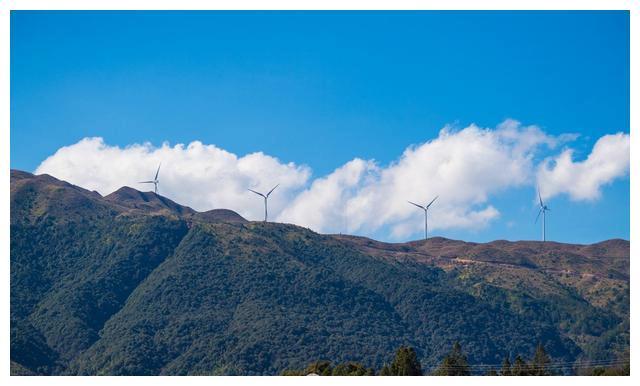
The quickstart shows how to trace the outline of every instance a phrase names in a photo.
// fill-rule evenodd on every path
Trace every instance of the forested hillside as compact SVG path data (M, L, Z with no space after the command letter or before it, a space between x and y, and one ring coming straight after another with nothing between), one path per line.
M629 356L629 241L613 240L587 246L553 243L497 241L483 245L439 238L402 244L389 244L352 236L321 235L296 225L248 221L226 209L199 213L156 194L125 187L105 197L45 175L11 171L11 369L16 374L150 375L161 374L278 374L287 369L301 369L313 361L326 360L336 363L355 361L372 368L381 368L392 351L403 345L414 347L425 370L436 368L457 340L464 346L470 364L497 364L513 352L531 357L540 342L552 359L564 362L613 360Z

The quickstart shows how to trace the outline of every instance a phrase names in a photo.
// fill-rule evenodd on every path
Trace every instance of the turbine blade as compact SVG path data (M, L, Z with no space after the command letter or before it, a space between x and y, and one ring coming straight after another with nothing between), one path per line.
M538 186L538 188L539 202L541 207L545 206L544 205L542 200L540 190Z
M140 181L142 182L137 182L140 183L155 183L155 181Z
M543 209L539 209L541 210L539 211L535 221L534 223L537 223L538 219L539 219L540 215L543 211Z
M406 201L409 203L424 210L426 210L426 208L418 204L414 203L410 201Z
M264 194L261 193L251 189L247 189L250 191L265 198L266 198Z
M431 205L432 204L434 203L439 196L437 196L426 206L427 210Z
M272 188L266 195L267 198L279 185L280 184L278 184Z
M157 180L158 178L160 168L161 164L161 162L159 165L154 179Z

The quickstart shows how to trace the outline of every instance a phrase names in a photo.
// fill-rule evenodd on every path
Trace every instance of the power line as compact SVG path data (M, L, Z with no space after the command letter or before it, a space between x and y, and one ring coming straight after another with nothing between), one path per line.
M527 364L523 365L523 368L530 369L549 369L568 368L566 369L579 368L606 367L611 367L623 365L630 363L630 360L596 360L598 361L582 362L553 362L546 365ZM458 369L465 368L481 370L488 370L498 368L502 368L503 364L475 364L464 366L432 366L431 369ZM512 362L511 366L513 369L514 365Z

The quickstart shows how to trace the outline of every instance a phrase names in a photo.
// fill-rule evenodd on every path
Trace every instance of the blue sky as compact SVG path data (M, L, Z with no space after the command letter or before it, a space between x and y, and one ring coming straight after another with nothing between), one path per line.
M407 147L437 138L440 129L449 124L462 129L473 123L493 129L507 118L538 127L550 136L577 132L581 137L570 143L576 162L585 159L600 136L629 131L629 12L161 12L12 12L11 16L11 167L32 171L61 147L71 145L86 137L101 136L108 145L121 147L148 141L155 145L202 141L241 156L258 151L311 169L311 179L328 175L355 157L376 160L382 167L399 158ZM552 198L549 231L553 239L571 242L591 242L614 237L629 238L629 179L626 175L602 186L600 199L583 201L561 193ZM538 239L532 186L520 186L493 193L486 201L500 212L499 218L480 228L451 227L433 230L435 235L481 241L496 239ZM388 228L363 233L388 240ZM562 148L536 157L542 158L559 152Z

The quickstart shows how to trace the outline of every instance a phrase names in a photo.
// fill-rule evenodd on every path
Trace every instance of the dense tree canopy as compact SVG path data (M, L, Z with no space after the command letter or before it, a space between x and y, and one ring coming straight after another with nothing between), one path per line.
M455 264L445 268L403 255L430 256L435 253L421 242L381 246L370 240L357 245L339 236L321 235L297 226L273 223L252 223L227 213L224 218L200 214L156 195L128 190L107 198L49 177L11 172L11 368L20 373L139 375L174 374L278 374L287 369L303 369L314 360L330 361L312 371L359 375L388 366L385 373L406 374L429 373L440 364L444 373L479 364L500 364L506 353L522 353L527 359L535 355L536 371L544 371L549 358L564 362L615 357L629 348L628 288L618 263L622 258L600 245L587 250L589 259L569 253L536 252L536 245L514 250L481 249L451 240L431 240L446 250L450 247L467 259L482 259L483 264ZM585 270L600 270L605 257L612 267L606 286L588 288L572 278L535 269L538 260L554 259L573 269L575 263ZM524 365L515 359L509 370L519 372ZM464 353L450 345L459 340ZM442 260L455 261L457 256L443 255ZM536 350L536 341L542 342L545 351Z

